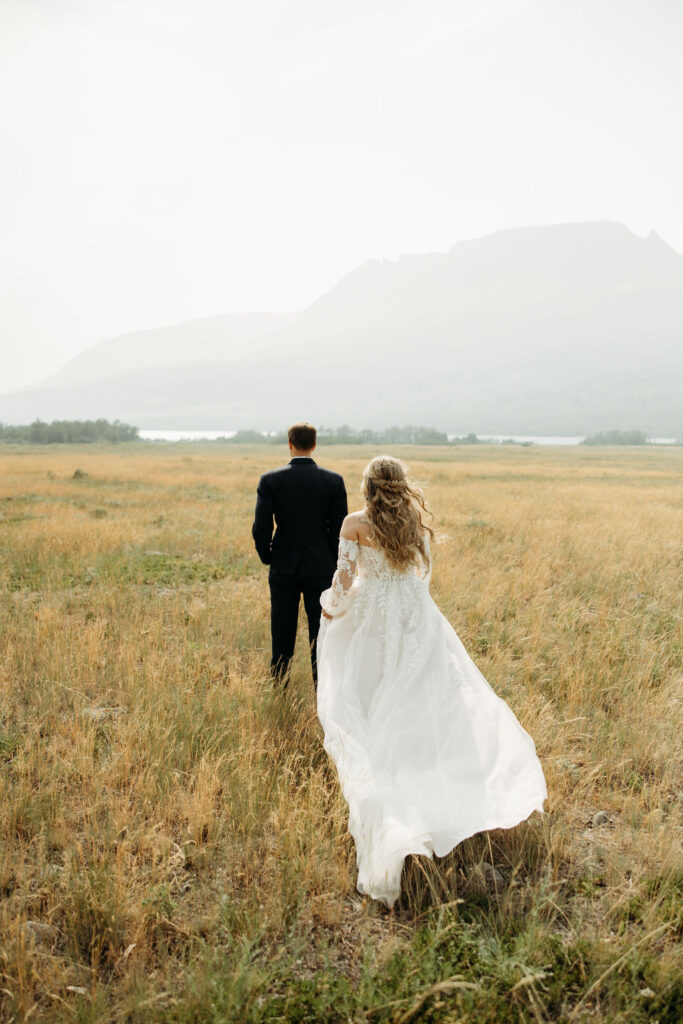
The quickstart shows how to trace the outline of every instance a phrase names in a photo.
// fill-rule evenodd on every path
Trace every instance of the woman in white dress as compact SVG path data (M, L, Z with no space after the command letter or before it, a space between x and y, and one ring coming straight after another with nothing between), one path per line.
M349 807L349 830L356 844L359 891L391 907L399 896L402 865L407 854L444 856L465 838L484 830L513 827L536 810L542 813L547 789L533 741L504 701L498 697L467 654L457 634L430 596L431 559L428 539L434 535L425 520L426 507L420 491L407 480L403 464L391 456L378 456L365 468L361 490L366 508L347 517L342 526L337 570L330 589L321 594L323 617L318 643L317 713L323 728L325 749L336 765L342 791Z

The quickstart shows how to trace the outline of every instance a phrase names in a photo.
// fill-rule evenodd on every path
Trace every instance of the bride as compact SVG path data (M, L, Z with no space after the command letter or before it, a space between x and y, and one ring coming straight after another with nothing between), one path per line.
M457 634L430 597L431 558L428 540L434 536L424 517L428 511L420 491L408 481L401 461L383 454L373 459L364 471L361 491L366 507L346 517L341 532L337 569L331 587L321 595L323 617L318 643L317 713L323 728L325 749L336 765L343 794L349 806L349 830L356 844L359 891L391 907L399 896L402 864L408 854L443 856L467 837L484 830L513 827L536 810L542 813L547 791L534 743L505 702L498 697L467 654Z

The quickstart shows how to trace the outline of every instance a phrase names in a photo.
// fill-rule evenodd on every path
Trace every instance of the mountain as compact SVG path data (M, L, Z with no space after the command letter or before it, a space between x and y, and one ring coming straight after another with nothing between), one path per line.
M683 258L653 233L642 239L617 222L603 221L512 229L455 244L448 252L365 262L301 313L218 317L103 341L72 361L40 388L0 397L0 421L23 422L36 418L118 417L142 427L278 428L301 416L322 424L378 427L411 422L457 432L579 434L615 427L641 429L655 436L683 434Z
M114 368L117 374L147 367L180 365L188 362L237 359L254 350L262 339L288 326L297 316L292 313L248 313L217 316L188 321L166 327L136 332L101 341L69 361L44 383L49 387L73 387L111 376Z

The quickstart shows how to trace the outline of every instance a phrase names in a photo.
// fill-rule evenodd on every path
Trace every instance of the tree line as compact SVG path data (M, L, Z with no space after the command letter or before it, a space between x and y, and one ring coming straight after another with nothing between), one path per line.
M0 424L0 441L41 445L46 444L75 444L104 442L111 443L119 443L139 440L138 428L118 421L110 422L105 419L96 420L56 420L49 423L37 420L30 424L17 426Z
M634 446L649 444L649 439L647 434L642 431L634 430L619 430L613 429L605 431L598 432L585 438L581 443L582 445L597 446L615 445L620 446Z
M356 430L347 425L334 428L320 427L317 432L318 441L327 444L375 445L380 444L437 445L490 443L481 440L473 433L449 440L448 435L431 427L412 426L392 427L378 431L368 429ZM287 433L266 434L253 430L240 430L232 437L218 441L236 444L251 443L282 446L287 444Z
M36 419L32 424L17 426L0 424L0 441L40 445L47 444L119 443L139 440L139 428L116 420L112 422L105 419L91 420L56 420L49 423ZM364 445L470 445L495 443L471 433L449 439L447 434L431 427L409 425L378 430L365 429L357 430L347 425L335 428L319 427L318 440L327 444ZM650 443L647 434L637 430L608 430L586 437L580 444L587 445L644 445ZM266 434L255 430L241 430L229 438L220 438L214 443L275 445L282 446L287 444L287 433ZM512 438L497 443L514 444ZM532 442L523 442L526 446Z

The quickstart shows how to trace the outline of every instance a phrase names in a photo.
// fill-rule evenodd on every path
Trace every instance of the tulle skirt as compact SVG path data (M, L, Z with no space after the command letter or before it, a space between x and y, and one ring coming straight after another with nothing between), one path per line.
M542 813L547 790L534 742L505 702L498 697L468 655L457 634L431 598L426 583L408 575L397 583L375 578L355 580L350 608L340 618L322 620L318 643L318 715L324 730L324 747L336 766L342 791L349 807L349 830L356 845L359 891L392 906L399 895L402 865L407 854L445 855L464 839L483 830L513 827L536 810Z

